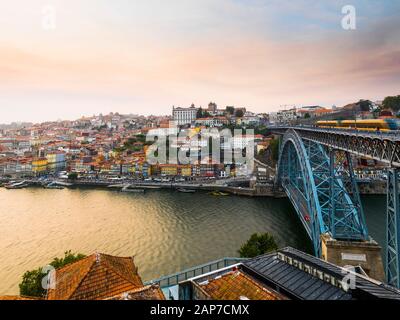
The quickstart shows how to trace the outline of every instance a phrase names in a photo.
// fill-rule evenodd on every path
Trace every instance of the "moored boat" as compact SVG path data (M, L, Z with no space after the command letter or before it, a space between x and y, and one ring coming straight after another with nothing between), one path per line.
M143 189L135 187L129 185L124 187L123 187L121 191L123 192L138 193L145 193L145 189Z
M124 192L135 193L145 193L145 189L141 189L137 188L137 189L124 188L120 191Z
M180 188L176 190L183 193L195 193L196 191L197 190L188 189Z
M25 181L21 181L23 182L16 182L18 183L13 182L15 183L12 182L6 185L5 186L6 189L22 189L28 186L28 183Z
M51 189L62 190L64 189L64 187L56 185L49 185L44 187L47 189Z
M44 188L49 189L53 189L60 190L64 189L64 187L57 184L57 182L53 182L49 184L44 186Z
M210 195L217 196L229 196L229 193L225 193L218 191L214 191L210 193Z

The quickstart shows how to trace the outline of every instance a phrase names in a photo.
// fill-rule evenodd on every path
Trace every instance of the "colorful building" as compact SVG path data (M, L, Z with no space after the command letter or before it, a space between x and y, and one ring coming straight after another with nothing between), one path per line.
M192 169L191 165L183 165L179 166L179 174L183 177L191 177L192 175Z
M65 154L61 152L55 152L53 153L48 153L46 156L46 157L48 164L48 170L51 172L55 172L64 170L66 166L66 161Z
M39 175L47 173L47 168L48 162L47 158L37 158L32 161L32 171L35 175Z
M178 174L178 165L174 164L163 164L165 165L160 165L161 173L162 176L177 176Z

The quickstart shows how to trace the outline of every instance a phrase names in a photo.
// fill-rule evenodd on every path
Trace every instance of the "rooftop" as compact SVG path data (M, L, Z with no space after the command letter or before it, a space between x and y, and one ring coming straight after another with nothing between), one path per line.
M238 270L236 271L231 271L221 276L217 276L216 278L197 284L207 296L214 300L284 300L285 297L261 284L249 276Z
M160 286L154 286L151 285L140 288L121 294L115 296L111 298L105 299L108 300L165 300L164 294L163 293L159 287Z
M348 288L343 284L346 276L350 274L348 270L292 248L288 247L280 250L276 253L264 255L247 261L243 264L244 270L255 276L262 282L270 285L274 288L279 288L280 292L294 299L309 300L341 300L364 299L381 299L400 300L400 291L375 280L359 274L353 273L355 277L355 288Z
M88 257L57 270L55 274L55 288L48 291L47 299L52 300L95 300L108 298L143 287L143 283L138 273L132 257L118 257L102 254L94 254Z
M0 301L12 301L29 300L41 300L41 299L33 297L19 296L0 296Z

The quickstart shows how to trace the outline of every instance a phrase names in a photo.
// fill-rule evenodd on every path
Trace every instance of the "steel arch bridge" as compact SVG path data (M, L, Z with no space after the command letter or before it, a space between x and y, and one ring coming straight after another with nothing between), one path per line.
M376 160L388 165L387 178L386 252L386 271L387 283L400 289L400 131L384 132L366 132L355 130L350 130L319 128L307 126L278 126L271 128L273 132L283 136L280 152L278 179L288 195L309 235L313 242L315 254L321 256L321 245L320 234L329 233L333 238L348 240L367 240L368 234L358 190L354 177L350 154Z
M328 150L320 144L312 141L303 139L295 130L291 129L285 133L281 144L278 168L278 179L293 204L300 219L312 241L315 255L321 257L321 235L328 233L335 239L355 241L356 240L368 240L368 233L356 183L349 153L332 149Z

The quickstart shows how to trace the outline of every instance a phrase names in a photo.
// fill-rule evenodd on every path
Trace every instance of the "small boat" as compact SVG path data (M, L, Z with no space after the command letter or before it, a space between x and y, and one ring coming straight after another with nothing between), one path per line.
M196 191L197 190L188 189L181 188L177 189L178 192L187 193L195 193Z
M54 183L59 186L66 187L70 187L74 185L71 183L60 181L55 181Z
M63 190L64 188L64 187L56 185L49 185L44 187L47 189L48 189Z
M138 188L132 187L128 185L128 186L123 187L121 191L123 192L138 193L145 193L145 189Z
M213 191L215 192L211 192L210 195L217 196L229 196L229 193L225 193L217 191Z
M159 190L163 188L159 186L146 186L142 185L141 187L140 185L140 188L151 190Z
M125 188L121 190L122 192L137 193L145 193L145 189L132 189L126 188L125 190Z
M57 184L57 182L52 182L44 186L44 188L49 189L53 189L60 190L64 189L64 187Z
M8 189L22 189L28 186L28 183L25 181L21 181L23 182L16 183L12 183L5 185L5 188Z
M111 185L107 186L107 188L114 189L119 189L123 188L127 186L126 184L113 184L115 185Z

